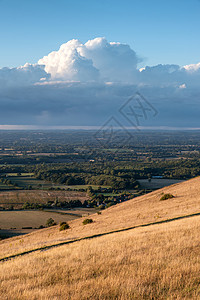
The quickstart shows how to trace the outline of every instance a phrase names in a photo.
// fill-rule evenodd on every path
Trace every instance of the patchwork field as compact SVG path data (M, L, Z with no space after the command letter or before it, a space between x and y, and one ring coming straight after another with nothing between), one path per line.
M6 179L10 180L12 184L12 186L10 186L10 189L30 189L28 188L35 189L44 189L57 188L58 186L48 181L42 180L35 178L33 173L20 173L22 174L14 173L6 173ZM2 188L0 184L0 189L4 190L3 189L3 185L2 184ZM59 185L63 188L65 188L65 186L63 185ZM9 185L6 186L9 187Z
M3 191L7 190L11 190L16 189L15 187L4 184L5 183L0 182L0 191L2 191L3 189Z
M47 188L45 189L52 187L52 184L50 182L46 182L42 180L39 180L33 177L29 176L9 176L8 179L12 181L10 182L17 184L18 187L21 188L28 188L30 185L32 188L33 189L37 189L42 187L43 188Z
M49 181L43 180L38 179L34 177L34 173L21 173L20 175L17 173L6 173L6 179L10 180L12 184L13 185L8 185L4 183L0 182L0 190L11 190L26 189L41 190L58 189L64 189L64 190L69 188L75 190L80 190L78 189L87 190L89 186L90 186L94 189L92 190L97 190L99 187L99 185L74 185L57 184ZM110 186L101 186L104 188L110 188Z
M48 202L49 201L62 201L79 200L83 202L89 198L87 197L86 192L72 191L54 191L33 190L28 190L22 191L24 190L20 191L8 191L0 192L0 207L9 209L11 205L12 206L17 209L21 209L24 203L28 202L31 203L39 203L44 204Z

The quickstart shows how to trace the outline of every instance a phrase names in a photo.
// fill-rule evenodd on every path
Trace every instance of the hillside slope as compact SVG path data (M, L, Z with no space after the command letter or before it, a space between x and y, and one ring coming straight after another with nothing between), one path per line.
M78 242L49 250L37 252L0 263L0 300L34 300L38 299L45 300L58 300L62 299L71 300L100 300L104 299L133 300L191 299L200 299L200 261L199 257L200 249L199 237L200 223L200 216L171 222L127 231Z
M103 210L101 215L95 214L90 216L94 221L94 223L84 226L83 226L82 222L84 218L75 220L70 222L70 229L62 232L59 231L58 226L54 226L53 228L43 229L24 236L8 239L0 242L0 258L47 245L50 245L65 241L93 235L143 224L170 219L177 217L196 213L200 213L200 177L197 178L178 184L173 185L151 193L128 201L109 208L104 211ZM163 193L171 193L176 197L163 201L159 201Z

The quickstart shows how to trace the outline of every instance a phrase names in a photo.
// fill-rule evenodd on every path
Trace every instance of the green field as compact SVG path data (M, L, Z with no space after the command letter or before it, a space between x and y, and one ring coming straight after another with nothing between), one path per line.
M114 197L119 196L125 193L96 193L96 195L103 195L109 197Z
M3 183L0 183L0 190L7 190L26 189L30 189L30 188L34 190L38 189L43 190L48 190L52 188L57 189L68 189L68 188L76 190L83 189L83 190L87 190L89 186L91 186L93 190L97 190L99 187L99 185L72 185L68 186L63 184L56 184L49 181L42 180L38 179L35 178L33 173L21 173L21 176L16 173L7 173L5 178L9 180L13 183L11 184L16 184L16 186L11 185L7 185ZM101 188L110 188L110 186L101 186Z
M35 178L28 175L23 175L19 176L13 175L15 176L8 176L8 178L12 183L17 184L18 187L21 188L25 189L30 187L30 185L32 189L48 189L52 187L53 186L52 183L44 181L45 180L39 180Z
M89 187L90 187L94 190L98 190L99 187L104 188L111 188L111 186L106 186L92 185L75 185L71 186L65 186L66 188L77 189L77 190L82 189L87 190L88 188Z
M20 177L21 176L28 176L31 177L29 176L34 176L34 173L21 173ZM18 173L6 173L7 176L18 176Z
M0 182L0 190L10 190L17 189L12 186L8 185L7 185L3 183Z

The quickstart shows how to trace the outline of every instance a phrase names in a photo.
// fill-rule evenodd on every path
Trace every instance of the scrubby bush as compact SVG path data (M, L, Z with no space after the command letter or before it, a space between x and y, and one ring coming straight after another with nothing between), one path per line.
M103 204L99 206L99 209L103 210L104 208L105 210L105 204L104 206Z
M27 227L22 227L22 229L32 229L32 227L26 226Z
M94 222L93 221L92 219L86 219L83 221L83 225L86 225Z
M61 222L60 225L60 229L58 230L62 231L70 228L69 224L66 222Z
M46 226L49 227L56 225L56 222L51 218L49 218L46 223Z
M65 220L64 222L60 222L59 225L62 226L62 225L66 224Z
M164 194L160 199L161 201L166 200L171 198L175 198L174 197L172 194L168 193L169 194Z
M116 204L113 202L108 202L106 206L106 208L108 208Z
M46 228L42 225L41 225L37 228L40 229Z

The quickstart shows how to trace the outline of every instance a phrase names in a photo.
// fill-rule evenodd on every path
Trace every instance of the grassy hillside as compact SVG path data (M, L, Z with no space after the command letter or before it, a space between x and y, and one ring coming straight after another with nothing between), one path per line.
M144 228L139 228L128 231L78 242L68 245L19 257L9 261L1 262L0 275L0 294L2 300L8 300L60 299L80 300L93 299L200 299L200 261L199 257L200 249L199 238L200 216L175 221L167 224L154 225Z
M81 223L85 218L69 221L70 229L59 231L58 225L52 228L44 229L22 236L0 241L0 259L12 255L22 254L11 259L0 261L0 298L12 300L57 299L142 299L200 299L200 245L199 241L200 217L200 177L162 189L117 205L106 210L101 215L95 214L90 216L94 222L85 226ZM175 197L162 201L161 197L166 194L171 194ZM46 245L55 245L55 247L38 249ZM36 251L25 255L23 251L34 250ZM58 244L74 241L74 243L62 245ZM89 239L76 241L85 237L90 237ZM93 238L92 235L100 235ZM144 224L148 226L139 227Z
M34 232L22 237L17 237L0 242L0 258L43 246L55 244L61 242L112 231L133 226L170 219L177 217L196 213L200 213L200 177L194 179L178 184L163 188L154 192L128 201L109 208L104 211L103 210L101 215L95 214L91 216L94 221L93 223L85 226L82 223L84 217L69 222L71 228L68 230L60 232L58 226ZM175 197L164 201L159 201L164 193L171 193Z

